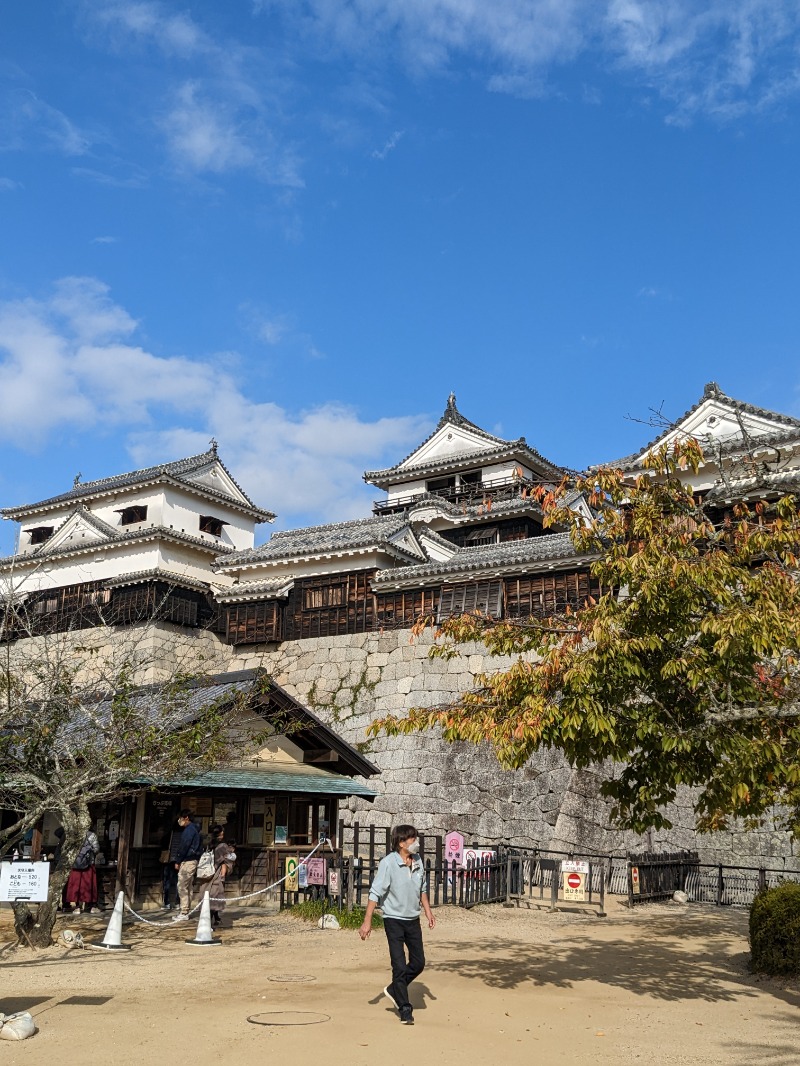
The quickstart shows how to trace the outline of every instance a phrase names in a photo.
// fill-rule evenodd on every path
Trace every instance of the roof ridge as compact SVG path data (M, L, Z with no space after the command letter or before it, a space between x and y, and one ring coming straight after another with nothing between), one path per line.
M708 399L716 399L728 404L735 410L778 421L788 428L792 427L800 429L800 419L736 399L723 391L715 380L705 383L702 395L699 400L695 403L652 440L642 447L636 452L605 464L595 464L592 469L602 466L617 466L622 467L627 463L631 463L654 448L679 426L678 425L697 411ZM775 434L766 434L767 439Z

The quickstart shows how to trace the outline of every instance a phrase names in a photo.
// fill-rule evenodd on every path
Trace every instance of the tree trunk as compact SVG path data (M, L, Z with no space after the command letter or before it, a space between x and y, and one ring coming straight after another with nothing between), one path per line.
M52 935L63 893L73 863L91 826L91 822L88 807L84 802L70 809L58 811L65 833L59 862L51 874L47 901L36 904L22 902L13 905L15 930L19 945L35 948L46 948L52 944Z

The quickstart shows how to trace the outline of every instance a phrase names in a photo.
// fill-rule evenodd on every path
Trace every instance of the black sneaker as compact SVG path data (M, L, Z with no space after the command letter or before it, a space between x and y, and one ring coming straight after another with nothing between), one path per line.
M409 1025L414 1025L413 1009L410 1006L409 1007L403 1008L400 1013L400 1019L402 1024Z
M391 985L384 988L384 995L388 998L395 1008L399 1010L399 1005L397 1001L390 990Z

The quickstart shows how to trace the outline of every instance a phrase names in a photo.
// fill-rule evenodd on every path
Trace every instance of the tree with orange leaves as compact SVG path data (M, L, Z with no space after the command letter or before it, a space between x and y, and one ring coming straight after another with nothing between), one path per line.
M631 483L619 469L601 468L540 494L548 525L568 525L576 549L590 560L591 573L605 592L558 617L494 622L474 614L451 619L439 627L431 656L456 657L463 644L479 640L492 655L514 656L512 667L477 676L476 687L448 706L412 709L406 716L389 716L371 724L370 733L399 734L438 727L447 741L489 742L503 767L519 768L540 748L558 748L576 768L601 765L609 768L601 791L611 802L614 823L637 831L670 825L663 811L683 785L694 789L697 826L704 831L723 829L734 816L754 824L777 803L785 825L800 835L800 591L796 553L800 537L797 498L768 492L723 512L684 483L688 471L696 472L704 457L697 441L689 440L656 450L646 461L646 472ZM588 523L564 503L576 489L585 494L595 516Z

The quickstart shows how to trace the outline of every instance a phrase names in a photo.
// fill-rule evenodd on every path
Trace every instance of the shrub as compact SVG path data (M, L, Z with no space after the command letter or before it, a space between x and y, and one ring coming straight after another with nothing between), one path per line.
M758 893L751 907L749 924L751 953L751 966L753 970L773 975L800 975L800 884L788 881Z
M323 915L323 900L306 900L292 906L288 911L291 915L305 921L316 923ZM334 914L342 928L357 929L362 925L365 915L365 908L354 907L350 910L339 910L330 905L325 908L326 913ZM383 917L375 912L372 921L372 929L383 927Z

